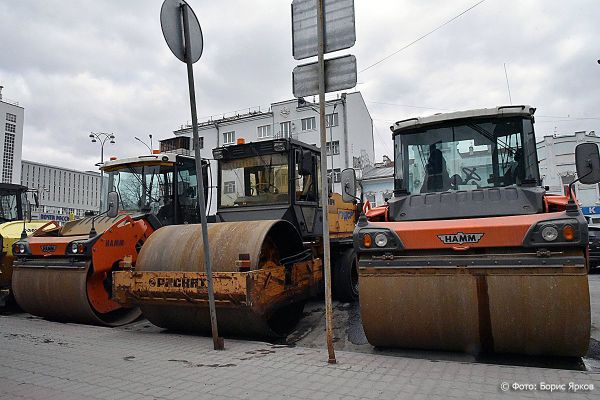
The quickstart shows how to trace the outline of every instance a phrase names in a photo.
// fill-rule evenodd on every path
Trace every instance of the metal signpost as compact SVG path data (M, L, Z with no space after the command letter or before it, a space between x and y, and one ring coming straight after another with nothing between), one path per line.
M329 92L352 88L356 85L356 60L354 56L348 56L325 60L323 54L352 47L356 39L355 31L354 0L292 0L292 31L293 53L295 60L318 56L317 62L299 66L294 69L292 78L294 95L300 97L318 93L319 97L321 157L321 205L323 212L323 231L325 290L328 362L336 363L333 341L333 333L331 285L330 239L327 214L328 206L328 194L326 188L327 174L325 110L325 92Z
M200 211L204 252L205 269L207 273L209 305L213 343L215 350L222 350L224 346L223 338L219 337L216 314L209 245L208 240L206 210L204 190L204 183L202 177L202 163L199 144L194 81L193 74L193 64L200 58L203 48L203 37L199 23L191 7L183 0L165 0L162 5L160 17L163 34L168 45L175 56L187 65L188 81L192 121L195 155L196 175L199 188L198 203Z

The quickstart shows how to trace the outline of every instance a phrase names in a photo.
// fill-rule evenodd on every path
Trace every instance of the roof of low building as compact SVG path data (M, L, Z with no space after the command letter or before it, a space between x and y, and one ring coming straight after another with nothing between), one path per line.
M393 165L388 167L368 167L363 170L362 177L363 180L385 178L394 177L394 169Z

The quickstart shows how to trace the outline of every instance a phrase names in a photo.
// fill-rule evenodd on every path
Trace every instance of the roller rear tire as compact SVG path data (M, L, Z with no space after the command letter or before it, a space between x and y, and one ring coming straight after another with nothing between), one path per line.
M337 300L344 302L354 302L358 301L358 271L356 263L356 256L353 248L349 248L342 252L336 263L336 268L334 276L334 290Z

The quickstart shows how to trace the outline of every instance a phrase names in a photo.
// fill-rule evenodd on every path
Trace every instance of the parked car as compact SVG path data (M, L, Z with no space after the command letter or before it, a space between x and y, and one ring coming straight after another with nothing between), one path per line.
M599 270L600 264L600 225L588 225L589 239L589 247L590 267L590 271L595 270Z

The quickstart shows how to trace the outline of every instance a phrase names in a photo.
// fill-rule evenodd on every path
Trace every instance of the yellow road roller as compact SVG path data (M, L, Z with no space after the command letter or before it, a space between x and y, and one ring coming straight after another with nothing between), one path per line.
M22 185L6 183L0 183L0 245L2 253L0 263L0 308L13 302L12 297L13 297L11 287L14 257L12 249L13 244L24 236L29 235L47 223L46 221L36 220L31 220L31 215L28 198L27 200L28 187ZM37 193L33 193L35 197L36 205L37 203Z
M319 192L328 189L318 187L319 148L291 139L277 139L252 143L245 143L213 149L213 156L218 162L217 222L208 224L208 230L219 331L225 335L267 338L283 335L293 327L302 315L303 303L321 290L323 279L322 258L322 210L319 205ZM210 326L201 224L160 228L143 245L136 265L128 271L113 271L113 294L116 301L126 305L138 305L147 319L155 325L168 329L210 333ZM331 219L333 272L346 287L337 287L337 292L355 293L357 289L352 238L357 206L352 202L343 203L340 194L332 194L328 211Z

